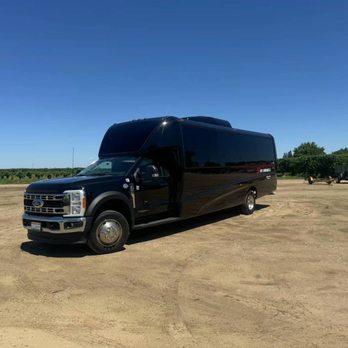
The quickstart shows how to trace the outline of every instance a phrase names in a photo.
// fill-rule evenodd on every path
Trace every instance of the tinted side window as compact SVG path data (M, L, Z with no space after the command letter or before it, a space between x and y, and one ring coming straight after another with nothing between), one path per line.
M205 127L195 126L184 124L183 127L183 138L185 149L185 167L212 167L221 166L221 162L220 164L217 152L217 148L218 134L215 129Z
M275 160L273 141L271 137L246 134L229 131L219 130L212 128L187 125L183 125L183 135L185 150L185 163L186 167L220 167L231 166L236 164L251 163L271 162Z
M230 133L224 132L219 135L217 146L219 149L219 157L221 162L228 166L234 164L252 163L271 162L275 160L273 141L271 137L254 135L239 133Z

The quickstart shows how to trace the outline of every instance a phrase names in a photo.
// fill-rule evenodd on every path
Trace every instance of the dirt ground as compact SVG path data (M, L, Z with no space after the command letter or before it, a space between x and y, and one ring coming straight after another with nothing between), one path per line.
M348 347L348 184L316 184L311 186L301 181L279 181L277 194L259 199L257 210L252 216L239 215L236 209L188 221L137 232L129 241L123 252L100 256L92 255L84 245L66 246L44 246L27 240L25 230L21 227L22 197L24 186L0 186L0 347L257 347Z

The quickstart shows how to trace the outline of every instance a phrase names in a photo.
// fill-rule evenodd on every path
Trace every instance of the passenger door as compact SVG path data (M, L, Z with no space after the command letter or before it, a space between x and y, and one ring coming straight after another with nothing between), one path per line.
M136 182L135 191L135 199L137 214L137 218L148 217L154 215L162 214L168 212L169 206L169 172L149 158L143 158L139 164L134 174Z

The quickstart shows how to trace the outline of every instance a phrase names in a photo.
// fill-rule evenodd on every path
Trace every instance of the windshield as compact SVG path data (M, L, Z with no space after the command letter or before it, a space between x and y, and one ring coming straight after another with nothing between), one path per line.
M108 158L98 160L94 162L80 172L79 171L78 176L96 176L107 175L124 176L135 162L137 158L133 157L119 156L118 157Z

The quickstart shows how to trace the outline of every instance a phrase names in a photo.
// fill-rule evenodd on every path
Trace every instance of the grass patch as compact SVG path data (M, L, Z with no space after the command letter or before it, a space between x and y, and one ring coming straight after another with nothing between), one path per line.
M276 178L279 180L287 180L300 179L304 180L303 176L280 176Z

